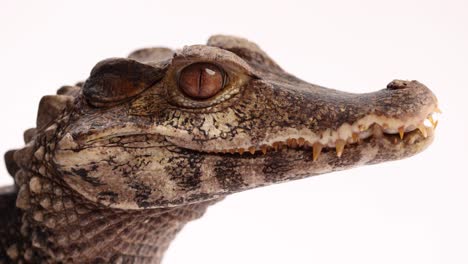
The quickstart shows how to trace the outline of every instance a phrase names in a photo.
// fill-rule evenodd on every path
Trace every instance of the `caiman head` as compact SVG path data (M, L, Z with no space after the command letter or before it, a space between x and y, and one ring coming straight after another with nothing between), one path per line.
M284 71L255 44L243 39L225 36L212 36L206 45L187 46L177 51L161 48L142 49L133 53L127 58L106 59L97 64L82 87L67 87L60 90L58 95L43 98L39 112L38 134L42 133L48 162L46 169L86 199L112 208L127 209L162 208L202 202L244 190L354 167L405 158L422 151L431 143L436 122L431 115L438 111L436 96L418 81L392 81L386 88L372 93L356 94L338 91L307 83Z

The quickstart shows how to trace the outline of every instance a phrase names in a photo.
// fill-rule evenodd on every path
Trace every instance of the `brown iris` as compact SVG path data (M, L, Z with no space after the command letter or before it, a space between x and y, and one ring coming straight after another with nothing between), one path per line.
M184 68L180 73L178 77L178 85L181 90L188 96L195 99L206 99L212 97L218 93L223 87L225 83L225 74L223 70L217 66L213 64L207 63L194 63Z

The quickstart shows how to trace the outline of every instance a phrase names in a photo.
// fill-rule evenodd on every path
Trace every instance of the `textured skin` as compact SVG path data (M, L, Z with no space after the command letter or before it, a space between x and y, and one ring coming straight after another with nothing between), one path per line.
M24 132L26 147L6 153L5 158L9 173L15 177L15 186L0 189L0 263L160 263L164 252L178 231L188 222L202 216L206 208L231 193L319 174L408 157L422 151L433 140L432 129L415 130L437 108L437 100L430 90L416 81L393 81L383 90L366 94L351 94L306 83L285 72L255 44L244 39L225 36L212 36L206 45L189 46L178 52L165 48L140 49L126 58L104 60L95 66L86 82L60 88L55 96L45 96L40 103L36 127ZM178 87L177 75L184 67L198 62L215 64L227 73L228 79L223 89L214 97L204 100L195 100L184 95ZM403 140L398 135L398 131L407 133Z

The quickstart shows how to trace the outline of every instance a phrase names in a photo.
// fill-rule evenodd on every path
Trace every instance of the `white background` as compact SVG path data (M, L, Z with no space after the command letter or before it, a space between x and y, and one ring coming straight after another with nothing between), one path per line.
M52 94L62 85L85 79L96 62L106 57L125 56L134 49L146 46L160 45L178 48L188 44L204 43L211 34L220 33L239 35L255 41L288 71L310 82L352 92L368 92L383 88L393 79L417 79L431 88L438 97L443 111L434 143L428 150L413 158L331 174L233 195L210 209L201 220L191 223L181 232L166 255L165 263L391 263L468 263L468 139L468 85L468 3L464 1L371 1L240 1L127 1L0 1L0 152L22 146L22 130L34 126L38 102L43 94ZM13 182L2 165L0 183L7 184Z

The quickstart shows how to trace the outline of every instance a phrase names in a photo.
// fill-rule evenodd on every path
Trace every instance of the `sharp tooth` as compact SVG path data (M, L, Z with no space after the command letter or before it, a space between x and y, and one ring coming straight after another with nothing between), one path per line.
M426 127L427 135L429 136L433 136L434 134L434 128L432 127Z
M267 146L266 145L262 145L261 148L261 152L262 150L263 155L266 155L267 151Z
M241 156L245 151L245 149L243 148L239 148L238 151Z
M341 139L338 139L335 143L336 149L336 153L338 157L341 157L345 146L345 141Z
M432 125L434 125L434 120L432 116L433 115L429 115L427 118Z
M305 139L301 137L302 138L298 138L297 143L299 147L302 147L305 143Z
M399 128L398 127L399 136L400 134L400 139L403 139L404 138L404 134L405 130L403 126Z
M427 131L425 126L423 125L425 124L420 124L419 126L418 124L418 128L425 139L426 137L427 139Z
M352 138L354 142L359 142L360 140L359 134L354 132L353 134L352 132Z
M428 118L429 122L431 123L432 127L436 128L437 124L438 124L438 120L434 120L433 116L431 114Z
M279 151L278 150L280 146L280 143L278 142L274 142L272 145L275 151Z
M433 127L435 130L438 124L438 120L436 120L433 125Z
M321 152L323 147L322 144L321 144L317 142L313 144L313 161L316 161L318 158Z
M252 146L253 147L249 147L248 150L252 155L255 154L256 148Z

